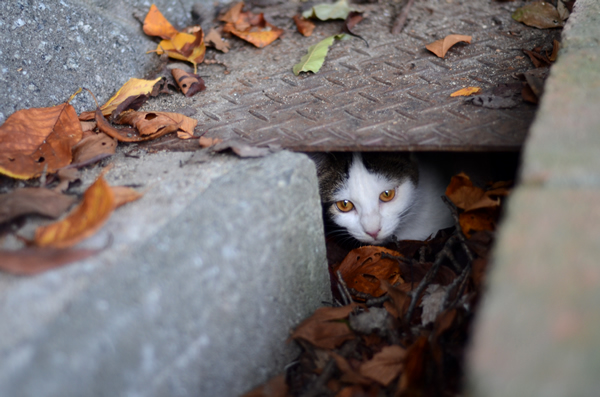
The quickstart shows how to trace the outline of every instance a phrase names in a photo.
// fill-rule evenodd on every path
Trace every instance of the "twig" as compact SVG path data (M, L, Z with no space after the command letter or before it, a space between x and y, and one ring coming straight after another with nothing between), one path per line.
M349 305L352 301L351 295L345 282L342 277L341 272L338 270L336 273L338 280L338 289L342 297L344 305Z
M406 22L409 13L412 6L414 2L414 0L408 0L407 4L404 6L401 12L397 17L392 28L391 34L399 34L402 30Z
M460 222L457 207L451 201L448 197L444 195L442 199L449 208L454 219L455 223L456 231L456 235L460 241L461 245L471 263L474 259L474 258L471 252L466 243L466 239L464 235L460 226Z
M467 276L470 274L472 267L470 262L463 270L459 276L454 279L452 283L448 286L443 298L440 312L446 309L449 307L454 306L462 294L463 290L466 285ZM448 301L452 292L457 286L459 286L455 300L453 301L451 305L448 305Z
M379 306L377 307L382 306L384 302L391 300L391 298L389 294L385 294L385 295L376 298L372 297L372 298L366 300L365 303L368 307Z

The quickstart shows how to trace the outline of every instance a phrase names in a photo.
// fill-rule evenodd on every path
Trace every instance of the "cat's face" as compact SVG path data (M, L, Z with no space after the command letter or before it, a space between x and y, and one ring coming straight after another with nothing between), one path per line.
M326 210L331 220L355 239L365 244L381 244L389 240L402 223L404 214L413 202L417 178L417 166L409 157L396 154L380 153L365 153L361 154L333 154L335 161L327 163L328 171L319 164L321 192Z

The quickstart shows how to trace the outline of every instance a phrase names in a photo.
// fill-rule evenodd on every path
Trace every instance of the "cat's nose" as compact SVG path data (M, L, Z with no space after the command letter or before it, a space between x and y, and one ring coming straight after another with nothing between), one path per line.
M378 230L374 232L371 232L367 231L365 232L375 240L377 240L377 237L381 229Z

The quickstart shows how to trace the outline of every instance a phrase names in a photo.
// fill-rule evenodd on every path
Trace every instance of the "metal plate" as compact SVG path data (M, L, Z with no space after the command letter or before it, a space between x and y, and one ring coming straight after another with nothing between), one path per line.
M462 97L452 98L449 94L468 85L491 89L499 84L519 82L514 76L534 67L521 50L539 46L548 47L560 32L530 28L512 20L511 13L523 2L503 3L488 0L446 1L424 0L415 3L403 33L394 37L389 31L396 12L390 4L365 4L366 17L354 30L369 42L369 48L358 38L335 43L320 73L295 76L291 70L309 46L329 35L339 32L341 23L319 23L313 37L305 38L297 34L289 18L298 11L298 4L292 2L261 10L275 24L286 28L286 34L272 45L260 50L238 43L233 50L216 58L227 64L231 74L219 81L209 78L207 82L208 89L199 108L200 129L207 137L240 138L257 145L275 144L296 151L403 150L497 151L520 149L537 107L526 102L509 109L490 109L474 106ZM442 60L425 49L425 45L452 33L473 36L471 45L458 44Z

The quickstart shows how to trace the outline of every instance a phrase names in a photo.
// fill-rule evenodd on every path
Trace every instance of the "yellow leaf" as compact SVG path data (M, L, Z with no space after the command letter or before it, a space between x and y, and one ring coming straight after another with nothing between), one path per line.
M153 80L147 80L134 78L130 78L117 92L117 93L106 102L101 108L103 115L108 116L123 102L128 98L132 96L148 95L152 92L154 85L162 78L160 77Z
M168 21L162 14L154 4L152 4L148 13L144 21L143 28L144 33L150 36L158 36L164 39L168 39L172 38L176 36L178 32Z
M461 89L450 94L451 97L464 96L469 96L475 94L477 94L481 92L481 88L477 87L467 87L462 89Z

